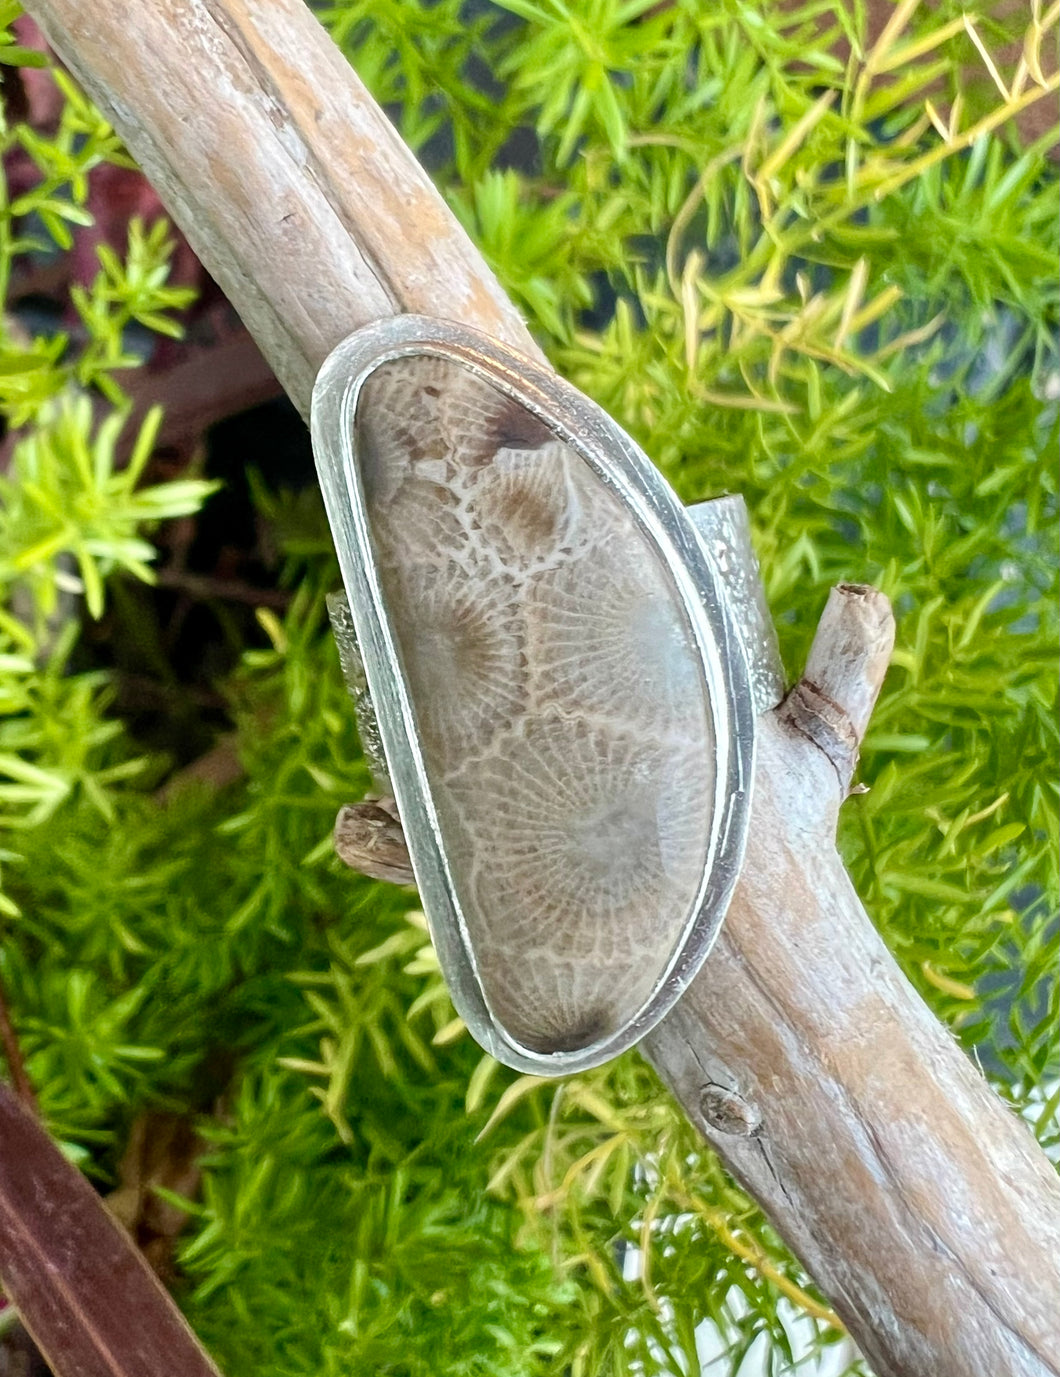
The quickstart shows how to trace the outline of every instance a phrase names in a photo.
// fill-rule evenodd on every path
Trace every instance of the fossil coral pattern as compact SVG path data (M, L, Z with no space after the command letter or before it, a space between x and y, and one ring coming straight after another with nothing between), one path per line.
M647 1001L683 933L707 862L714 795L714 745L711 720L692 635L664 566L621 502L582 459L530 412L454 362L420 355L380 365L365 384L356 414L357 447L384 596L411 688L433 798L486 1000L511 1037L536 1051L575 1050L608 1035Z

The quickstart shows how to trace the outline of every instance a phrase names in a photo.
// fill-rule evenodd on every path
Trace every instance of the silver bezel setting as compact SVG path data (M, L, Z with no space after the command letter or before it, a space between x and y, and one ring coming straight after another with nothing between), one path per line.
M740 869L748 825L755 744L755 713L744 651L723 584L710 555L679 500L645 454L605 412L557 374L487 336L452 322L403 314L357 330L334 349L320 370L313 393L311 423L314 455L388 768L432 938L457 1011L481 1046L510 1068L545 1076L565 1075L601 1064L635 1044L671 1009L705 960L717 936ZM512 1039L489 1007L446 857L398 648L387 615L373 549L354 439L354 425L361 388L374 369L387 361L428 354L458 363L528 409L589 463L600 479L622 499L664 563L693 632L706 685L717 750L716 793L708 858L698 895L682 937L649 999L609 1036L576 1051L536 1052Z

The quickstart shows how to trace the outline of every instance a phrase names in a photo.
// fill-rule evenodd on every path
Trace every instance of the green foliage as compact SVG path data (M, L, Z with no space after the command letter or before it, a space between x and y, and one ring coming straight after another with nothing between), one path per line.
M0 824L19 846L22 831L38 828L71 804L113 820L115 796L144 766L108 711L109 691L100 676L68 671L84 608L92 618L103 611L105 580L119 570L148 581L155 550L148 537L160 520L197 510L211 486L194 480L140 487L161 416L149 411L123 457L118 455L128 415L114 371L136 362L122 346L123 331L132 320L173 331L167 311L186 302L189 294L166 286L169 243L161 223L148 231L133 223L126 263L103 248L99 277L74 303L89 336L85 347L75 352L64 335L30 339L6 316L0 334L0 407L10 432L8 467L0 483ZM19 144L30 153L40 172L40 182L13 202L0 202L0 281L7 285L16 255L70 246L68 225L86 223L87 172L121 152L112 131L63 74L56 75L67 98L58 128L49 140L22 126L1 131L0 146L6 152ZM74 1022L82 1023L92 1002L90 979L76 990L54 989ZM91 386L120 406L97 420L88 390ZM0 900L9 914L17 908L7 893Z
M1022 143L1009 119L1041 96L1042 9L1010 51L1004 21L983 7L901 5L875 42L858 3L509 3L467 11L463 0L339 0L322 14L409 141L429 157L441 187L563 371L635 433L688 501L735 489L746 493L789 669L801 665L829 585L848 578L879 583L897 607L899 645L862 762L871 791L845 805L841 844L865 900L911 980L1048 1144L1055 1146L1056 910L1057 172L1042 143ZM83 394L90 386L114 403L128 322L168 329L164 233L135 230L124 262L104 253L97 283L75 301L89 344L0 336L0 408L20 433L0 498L0 820L6 831L1 972L48 1122L109 1179L132 1117L151 1104L199 1116L209 1143L204 1188L182 1256L185 1307L230 1374L676 1374L696 1372L695 1326L713 1319L739 1357L765 1341L771 1372L788 1369L792 1313L826 1345L841 1335L776 1236L693 1137L638 1057L561 1085L514 1078L478 1054L455 1019L411 894L349 877L330 853L335 808L368 787L322 606L335 577L319 507L261 489L257 501L285 554L277 577L293 599L225 687L244 776L223 790L189 787L158 803L159 772L115 718L105 677L73 670L79 627L125 579L150 577L150 527L206 498L201 483L139 487L154 422L145 423L127 468L116 463L120 410L97 424ZM7 283L14 254L83 220L86 171L120 153L109 130L67 83L64 119L53 138L7 130L41 166L40 185L0 212L0 274Z

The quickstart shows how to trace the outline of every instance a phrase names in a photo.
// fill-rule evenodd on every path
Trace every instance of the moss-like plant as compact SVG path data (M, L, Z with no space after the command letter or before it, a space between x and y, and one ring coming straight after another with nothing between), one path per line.
M1016 121L1048 90L1058 8L899 3L874 35L859 0L704 5L693 0L515 0L471 9L461 0L338 0L321 14L414 147L561 369L630 428L688 501L735 489L746 494L787 664L798 669L830 583L873 580L896 605L899 646L862 760L869 791L844 806L841 844L865 901L909 977L1047 1147L1056 1150L1057 656L1057 166L1047 156L1056 131L1032 139ZM259 506L282 551L276 581L292 594L284 616L263 608L258 638L223 684L243 775L225 787L155 793L165 763L146 758L114 711L105 674L75 671L78 638L128 580L151 578L153 525L207 499L199 481L139 486L154 431L147 421L124 468L116 463L127 324L164 328L181 295L165 285L165 234L135 230L124 262L104 253L95 285L74 300L87 343L0 334L0 409L18 434L0 493L0 820L4 833L0 975L47 1123L100 1179L112 1179L131 1121L149 1106L195 1117L209 1147L180 1258L182 1303L230 1377L389 1373L425 1377L696 1373L697 1328L712 1321L736 1364L758 1342L771 1372L786 1371L794 1346L837 1343L842 1330L770 1229L690 1131L637 1055L559 1086L515 1077L483 1058L455 1020L412 895L342 873L328 839L335 809L368 787L322 604L337 579L319 506L258 488ZM40 184L0 210L0 281L36 232L63 246L84 212L86 172L121 152L102 120L60 76L67 103L54 137L7 129L41 167Z

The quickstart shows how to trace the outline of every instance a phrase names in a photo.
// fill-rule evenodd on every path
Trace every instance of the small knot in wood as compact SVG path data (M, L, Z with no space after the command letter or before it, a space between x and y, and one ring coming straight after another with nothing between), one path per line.
M752 1137L761 1129L762 1117L758 1108L736 1091L714 1082L709 1082L701 1088L699 1105L701 1114L708 1126L721 1133L736 1137Z
M791 692L782 707L783 717L793 728L816 745L832 762L843 790L847 789L858 762L860 742L856 731L845 709L826 695L818 685L803 678Z
M776 711L780 720L818 747L834 765L843 797L849 790L864 733L883 682L894 641L895 625L889 602L884 594L868 585L843 584L833 588L819 623L803 677Z
M414 884L412 866L394 799L387 797L344 806L337 816L334 832L335 850L342 861L351 868L368 877L402 885Z

